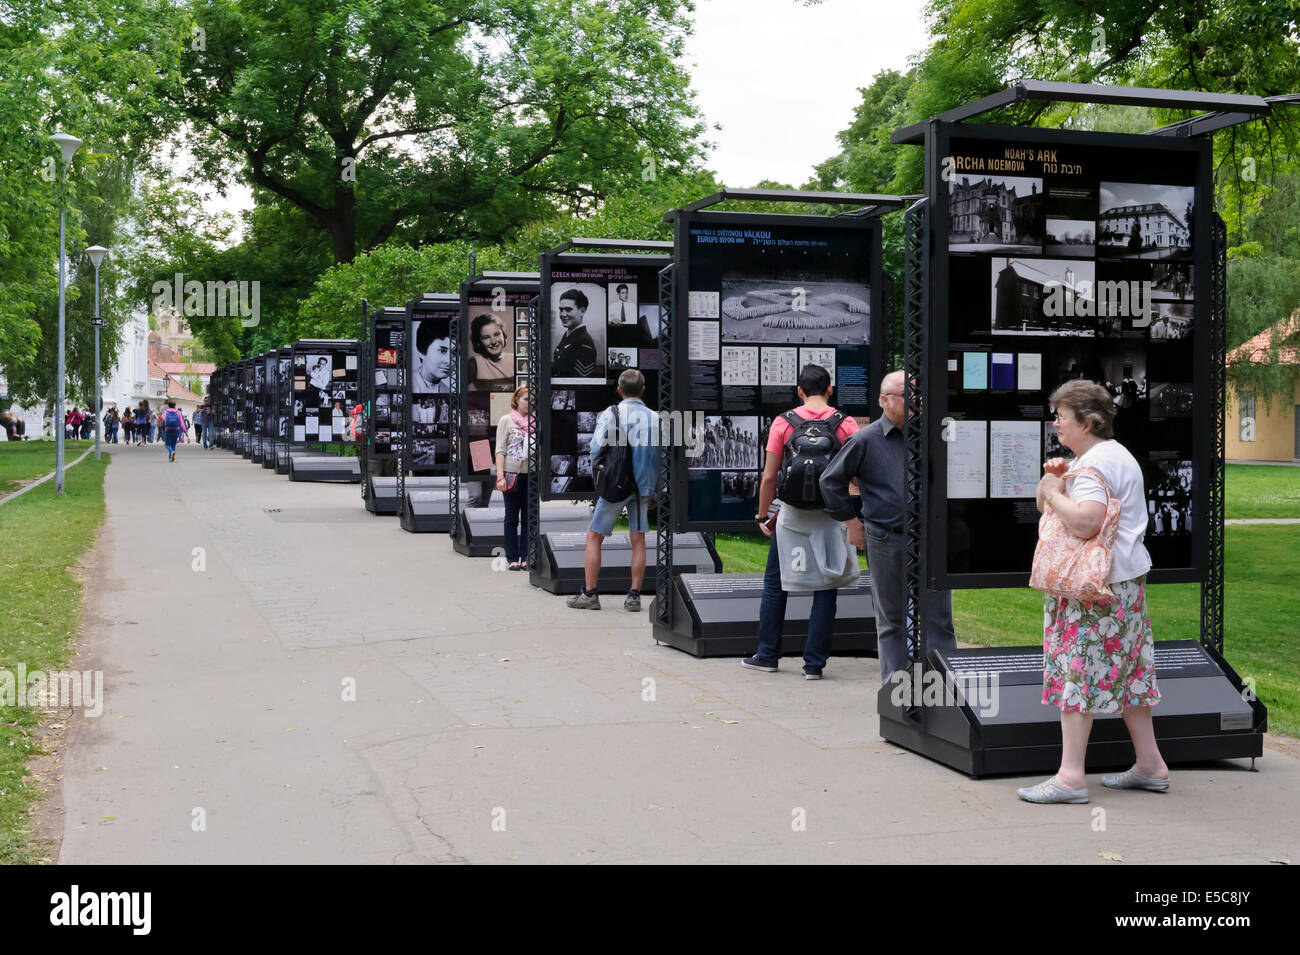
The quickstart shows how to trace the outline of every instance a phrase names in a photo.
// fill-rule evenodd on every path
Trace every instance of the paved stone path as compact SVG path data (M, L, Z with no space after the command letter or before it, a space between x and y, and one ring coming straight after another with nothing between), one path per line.
M1172 794L1110 793L1095 782L1091 806L1039 807L1014 798L1023 779L972 780L880 741L874 712L875 660L833 660L824 682L803 682L794 666L770 677L743 670L734 659L701 661L653 643L645 614L632 616L612 599L601 613L576 612L516 574L455 554L443 536L413 535L363 509L357 486L294 484L229 453L181 445L173 465L157 454L117 451L107 477L108 517L99 546L80 666L104 669L107 700L102 718L75 720L66 748L63 863L118 863L995 862L1098 863L1100 851L1120 853L1127 862L1257 862L1300 855L1294 795L1300 787L1300 760L1270 749L1254 774L1245 762L1177 772ZM206 569L193 571L194 548L204 548ZM1093 830L1097 807L1106 809L1105 831ZM344 701L346 681L355 681L356 702ZM798 809L806 815L806 831L792 828ZM200 808L207 828L193 828Z

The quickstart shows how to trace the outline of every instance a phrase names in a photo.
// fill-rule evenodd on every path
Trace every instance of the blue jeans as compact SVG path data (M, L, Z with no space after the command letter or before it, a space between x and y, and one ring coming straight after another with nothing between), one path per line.
M780 564L776 533L771 542L764 578L764 586L760 605L758 631L759 645L755 655L764 663L776 665L781 655L783 630L788 595L781 587ZM804 666L820 669L825 666L831 650L832 632L837 606L837 590L814 591L804 654Z
M165 447L169 454L175 453L176 445L180 436L180 430L175 428L166 428L164 432Z
M203 447L207 449L212 447L214 436L214 428L210 425L204 425L202 428L202 435Z
M503 493L505 508L504 532L507 561L513 563L526 558L529 544L529 529L525 507L527 500L529 474L522 473L517 476L514 488Z

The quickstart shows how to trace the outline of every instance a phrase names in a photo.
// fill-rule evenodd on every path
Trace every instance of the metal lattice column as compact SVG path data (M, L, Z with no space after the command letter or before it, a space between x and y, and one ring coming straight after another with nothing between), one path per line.
M905 422L904 426L905 456L905 603L910 658L917 667L914 678L919 679L924 667L927 574L927 486L929 458L923 395L928 380L929 256L929 200L922 198L907 211L905 222L905 306L903 334L903 365L905 373Z
M1212 438L1213 442L1208 503L1206 576L1201 588L1201 641L1222 655L1224 649L1225 465L1226 448L1225 440L1227 322L1226 225L1216 213L1212 222L1213 241L1211 271L1212 291L1210 325L1210 346L1212 366Z
M539 570L541 550L540 495L539 477L541 473L540 443L537 439L537 413L535 402L539 393L539 376L540 362L537 348L540 305L540 296L535 296L530 300L528 308L528 330L530 346L527 361L527 379L530 427L532 432L528 445L528 493L526 516L528 535L528 566L531 573Z
M673 425L672 393L674 374L673 349L673 316L675 289L675 267L670 264L659 271L659 304L662 311L659 345L659 389L660 441L656 485L658 493L656 543L656 621L665 628L671 628L673 621L672 601L673 535L674 511L673 507L674 451L685 435L679 435Z
M449 394L453 396L457 402L456 422L449 443L449 486L450 508L449 536L456 541L459 535L460 489L459 471L460 465L461 418L459 410L464 399L460 393L460 350L459 335L460 315L459 310L452 318L450 324L450 344L452 359L449 363ZM410 419L411 409L407 407L408 436L411 432ZM409 440L404 442L403 461L404 466L406 453L405 445L409 444Z

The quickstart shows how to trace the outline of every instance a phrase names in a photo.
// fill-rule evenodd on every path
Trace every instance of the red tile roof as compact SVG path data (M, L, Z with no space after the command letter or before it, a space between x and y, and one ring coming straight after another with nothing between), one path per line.
M217 367L214 363L206 362L180 362L160 361L155 363L162 371L168 374L179 374L210 375L214 373Z
M1270 355L1273 349L1274 343L1293 342L1278 350L1278 363L1285 365L1300 365L1300 309L1289 318L1258 334L1229 352L1227 359L1229 364L1244 361L1254 364L1271 364Z

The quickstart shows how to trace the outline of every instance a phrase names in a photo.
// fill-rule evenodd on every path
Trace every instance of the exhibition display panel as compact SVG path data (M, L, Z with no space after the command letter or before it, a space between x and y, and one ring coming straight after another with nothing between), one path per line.
M363 475L362 494L366 509L375 514L397 514L396 473L405 437L405 418L410 332L406 308L388 307L375 310L367 316L367 336L361 349L362 363L359 386L360 400L365 416L365 438L358 445ZM376 492L376 480L383 482L386 492ZM367 307L363 300L362 311Z
M460 296L448 293L427 293L405 305L408 348L399 356L404 374L404 386L400 409L395 404L394 413L401 416L391 424L395 437L400 426L402 436L396 472L395 500L399 508L406 507L407 488L448 487L448 480L433 482L423 480L447 476L450 465L450 447L456 420L456 410L451 385L454 360L452 329L460 312ZM450 528L450 514L448 510L445 530Z
M291 414L288 426L291 447L300 448L309 445L342 449L349 411L357 402L359 374L357 341L353 340L331 340L303 339L291 345ZM361 481L359 459L339 453L305 459L293 454L289 455L289 476L291 480L341 481Z
M585 586L585 561L586 525L579 530L539 534L539 566L530 569L530 583L553 594L570 595L579 593ZM631 567L632 547L629 532L616 531L603 541L601 570L596 591L603 594L625 594L632 588ZM677 574L721 574L722 563L710 537L697 531L676 536L674 547L674 569ZM657 571L657 541L654 534L648 534L646 541L646 563L641 590L646 593L655 590Z
M527 325L529 308L538 293L539 275L532 272L486 272L470 276L461 284L458 311L449 324L452 357L445 386L452 399L454 436L448 443L448 471L450 478L452 515L491 501L497 421L510 410L510 400L515 388L528 382L527 357L518 353L517 324ZM449 531L458 552L466 553L463 537L464 520L453 519ZM503 513L497 532L503 534ZM475 484L473 491L462 485Z
M454 522L453 547L456 552L471 557L505 557L504 525L505 511L503 504L484 507L461 507L458 512L458 520ZM573 502L547 502L541 506L537 524L530 528L530 533L542 535L554 533L585 533L590 519L590 509Z
M1070 456L1056 441L1047 396L1071 378L1093 380L1110 391L1116 410L1116 439L1137 458L1145 479L1150 583L1201 583L1201 632L1155 643L1160 699L1152 711L1157 739L1167 763L1261 755L1267 714L1223 657L1224 422L1226 330L1226 229L1212 210L1211 142L1196 135L1268 113L1262 98L1026 81L1015 88L894 134L895 142L925 143L927 196L908 211L906 231L907 308L905 318L908 627L916 635L905 693L886 685L878 697L882 737L973 775L1054 770L1061 752L1058 709L1044 704L1042 645L938 654L924 645L927 589L1026 586L1037 540L1036 488L1046 458ZM1214 110L1144 135L962 124L960 120L1020 100L1102 102ZM1117 714L1096 717L1087 769L1131 766L1134 749ZM955 706L933 702L922 688L955 683L977 688ZM996 707L981 706L979 689L996 686ZM1156 619L1152 630L1161 638L1172 623Z
M661 273L660 412L664 423L655 600L651 610L655 639L700 655L724 645L712 640L723 620L703 619L689 605L697 593L715 596L748 584L724 574L706 589L673 586L674 534L688 531L754 533L767 435L774 418L798 406L797 377L803 366L816 363L827 369L834 387L831 403L847 415L864 418L879 410L875 399L883 372L883 280L880 215L902 207L899 197L837 193L727 189L664 215L675 227L674 259ZM850 206L855 210L835 216L710 210L709 206L735 200ZM757 645L757 602L728 602L729 611L754 614L741 625L752 637L726 644L733 653L752 653ZM874 652L874 626L840 639L841 652ZM802 641L792 633L784 652L802 652Z

